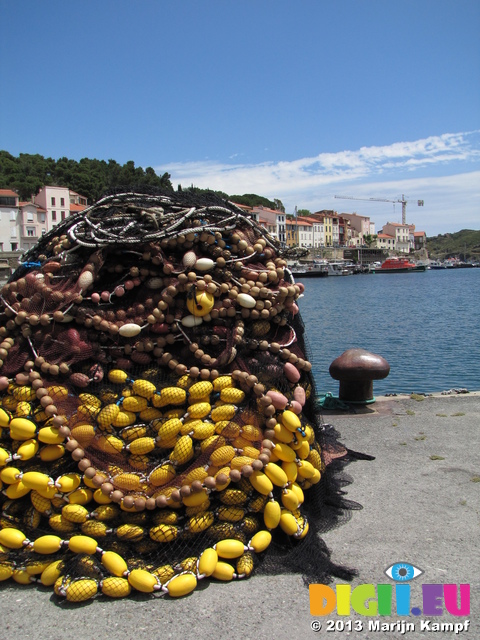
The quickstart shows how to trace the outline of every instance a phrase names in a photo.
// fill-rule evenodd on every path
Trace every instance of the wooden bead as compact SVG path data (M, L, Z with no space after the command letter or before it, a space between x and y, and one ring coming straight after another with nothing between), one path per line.
M71 440L68 440L65 446L66 449L72 452L79 447L79 443L74 439L69 439Z
M206 488L210 489L214 489L216 486L216 479L212 476L208 476L203 480L203 484Z
M78 469L83 473L89 468L91 467L91 462L89 459L85 458L81 459L78 464Z
M109 496L114 490L114 486L112 483L108 482L103 482L100 488L102 494Z
M94 485L99 488L102 486L105 480L104 476L97 474L91 480Z
M168 503L168 499L167 496L163 495L160 495L155 499L156 505L159 508L164 508L166 507Z
M139 512L145 510L146 501L144 498L138 497L134 499L134 507L137 512Z

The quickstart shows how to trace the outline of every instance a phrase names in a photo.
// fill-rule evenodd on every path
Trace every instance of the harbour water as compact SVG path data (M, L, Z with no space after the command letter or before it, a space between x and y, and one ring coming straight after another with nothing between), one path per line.
M317 390L320 395L329 392L338 396L338 382L330 377L328 370L332 361L347 349L359 347L383 356L390 364L389 377L374 382L374 392L376 396L392 393L430 393L462 388L472 391L480 391L480 269L472 269L454 269L416 273L377 275L358 275L304 280L305 295L299 302L300 312L304 321Z

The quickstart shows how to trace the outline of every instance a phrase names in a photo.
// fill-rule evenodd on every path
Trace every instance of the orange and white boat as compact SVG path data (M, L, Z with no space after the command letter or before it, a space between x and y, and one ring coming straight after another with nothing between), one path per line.
M374 273L400 273L422 271L426 271L426 265L422 264L416 264L408 260L408 258L401 258L393 257L385 260L382 264L380 268L374 270Z

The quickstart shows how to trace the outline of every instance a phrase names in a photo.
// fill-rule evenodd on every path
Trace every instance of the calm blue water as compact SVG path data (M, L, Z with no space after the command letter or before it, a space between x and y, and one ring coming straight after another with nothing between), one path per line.
M383 275L358 275L304 280L305 296L299 301L300 311L306 327L311 361L319 395L328 392L338 395L338 381L333 380L328 372L331 362L346 350L352 348L363 348L383 356L391 366L389 377L374 382L374 394L423 392L428 393L462 387L472 391L480 390L480 268Z

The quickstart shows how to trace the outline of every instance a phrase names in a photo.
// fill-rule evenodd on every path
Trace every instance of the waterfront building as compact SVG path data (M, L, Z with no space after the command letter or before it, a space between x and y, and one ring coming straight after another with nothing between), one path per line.
M427 240L425 231L413 231L414 241L414 250L417 251L424 249L426 249L426 240Z
M266 219L262 217L259 217L257 221L258 223L266 229L268 233L274 237L277 237L277 228L276 221L272 222L270 222Z
M69 194L70 205L74 204L78 206L81 206L86 207L88 203L87 202L87 198L71 190L70 189Z
M46 225L48 231L55 225L64 220L70 216L70 198L69 189L65 187L49 186L44 186L34 198L34 202L42 207L46 212Z
M318 219L310 216L299 216L291 218L287 218L286 225L286 243L288 247L296 246L308 248L317 248L325 246L325 240L324 223L322 219Z
M336 212L332 210L322 210L313 213L309 216L323 224L324 246L334 246L334 241L339 242L338 216Z
M254 206L251 211L251 215L256 221L260 222L260 218L269 225L275 227L275 232L271 234L278 239L281 243L286 243L286 215L284 211L270 209L263 206Z
M341 217L349 221L352 231L355 231L362 244L363 242L363 238L368 235L373 235L375 232L375 225L371 222L369 217L359 215L355 213L350 214L348 213L342 213ZM372 223L373 225L373 232L372 229Z
M16 226L18 230L19 244L16 248L12 246L12 250L20 249L25 252L35 246L39 239L46 231L46 210L34 203L28 202L19 202Z
M381 233L395 238L395 244L394 249L399 252L404 253L409 253L411 246L410 235L411 231L410 227L411 225L399 223L395 223L387 222L383 227Z
M312 247L312 223L301 217L295 217L292 219L286 219L286 244L290 247L296 246L301 247Z
M0 189L0 251L18 251L25 252L34 246L42 235L51 230L54 226L74 213L82 211L86 208L87 199L83 196L64 187L46 186L30 201L20 201L18 194L13 189Z
M391 235L381 232L377 234L376 245L375 245L378 249L382 249L388 251L394 251L396 247L395 242L395 237Z
M0 251L7 251L16 250L18 247L18 237L16 225L18 210L19 197L17 193L10 189L0 189Z

